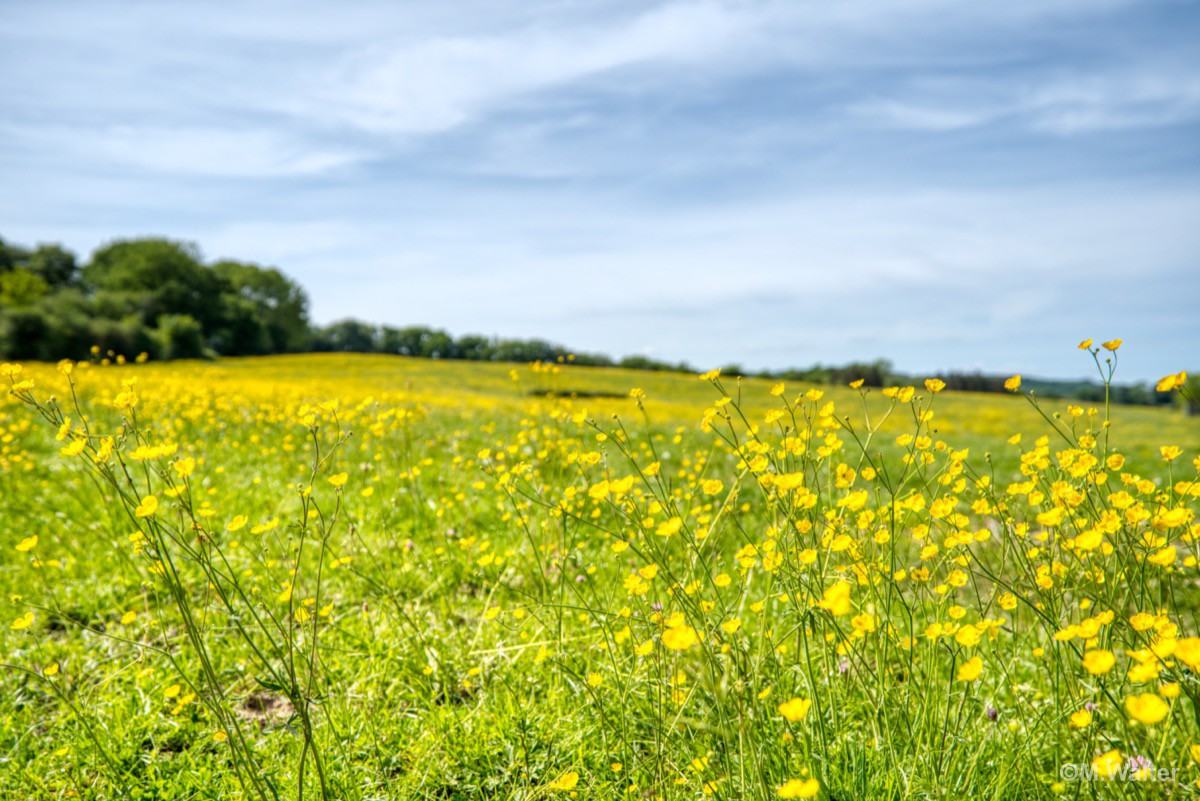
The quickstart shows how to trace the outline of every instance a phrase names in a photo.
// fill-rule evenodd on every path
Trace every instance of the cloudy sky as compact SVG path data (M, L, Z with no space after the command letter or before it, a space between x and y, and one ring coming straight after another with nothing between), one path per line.
M0 237L20 244L60 241L85 256L108 239L154 234L195 241L208 258L233 257L280 267L308 287L318 322L346 317L506 336L544 337L586 350L762 368L885 357L910 372L957 368L1063 377L1088 373L1075 344L1084 337L1125 337L1120 377L1145 380L1200 363L1200 9L1193 0L829 0L340 2L149 2L5 0L0 22Z

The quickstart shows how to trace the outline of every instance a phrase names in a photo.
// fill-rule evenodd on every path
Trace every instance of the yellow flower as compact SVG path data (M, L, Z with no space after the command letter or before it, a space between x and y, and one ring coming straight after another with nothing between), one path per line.
M84 450L86 443L85 439L76 439L60 450L61 455L68 457L76 456Z
M929 378L931 379L926 379L924 383L927 390L935 394L943 390L946 386L945 382L937 378Z
M964 624L955 634L955 641L960 645L967 648L977 645L980 640L981 634L981 630L975 626L970 624Z
M552 791L571 791L577 786L580 777L578 773L574 771L567 771L548 784L547 788Z
M1073 728L1085 728L1091 724L1093 718L1093 714L1090 710L1082 709L1075 712L1070 715L1070 726Z
M1048 511L1037 514L1036 518L1039 525L1047 527L1052 527L1060 525L1064 517L1065 510L1061 507L1056 507Z
M1004 388L1009 391L1018 391L1021 385L1021 375L1017 374L1007 379L1004 383Z
M1177 378L1175 374L1170 374L1161 378L1160 378L1155 387L1156 392L1169 392L1177 386Z
M15 546L17 551L22 552L28 552L37 546L39 539L37 535L33 535L25 538Z
M682 521L677 515L660 524L655 531L657 535L663 537L669 537L675 534L681 529Z
M1115 658L1111 651L1105 650L1092 650L1085 653L1082 664L1087 671L1093 675L1103 675L1108 673L1113 667L1115 663Z
M1187 371L1182 371L1179 373L1165 376L1158 381L1155 388L1157 392L1168 392L1172 390L1186 385L1187 379Z
M33 612L27 612L22 616L13 621L10 627L13 630L20 630L28 628L31 626L34 620L34 616Z
M1126 697L1124 704L1126 711L1132 718L1146 725L1152 725L1160 722L1168 715L1170 708L1166 701L1154 693L1145 693L1135 696Z
M679 651L686 650L699 643L699 637L695 629L685 624L681 624L664 630L661 636L663 644L669 649Z
M230 532L234 532L239 530L247 524L248 518L243 515L236 515L226 526L226 530Z
M724 483L719 479L710 479L704 481L701 486L703 493L710 495L715 495L721 492L724 487Z
M1116 773L1120 768L1123 762L1120 752L1116 749L1112 750L1094 758L1092 762L1092 768L1094 772L1098 777L1105 778L1109 777Z
M342 472L328 477L327 481L335 488L341 488L348 482L348 473Z
M770 391L770 394L777 397L783 395L785 391L785 384L782 382L774 384Z
M153 495L147 495L138 505L135 510L135 515L140 518L152 517L156 512L159 505L157 497Z
M795 697L778 706L778 711L784 718L790 722L798 722L804 719L810 709L812 700Z
M1166 546L1148 557L1146 560L1153 564L1161 566L1167 566L1171 564L1175 561L1177 554L1177 549L1173 546Z
M1200 667L1200 638L1192 637L1188 637L1177 640L1174 655L1194 670Z
M1119 338L1111 340L1102 343L1102 347L1111 352L1117 351L1122 344L1123 340Z
M976 680L982 672L983 664L981 657L975 656L963 663L959 668L957 672L957 680L966 682L970 682Z
M632 489L634 481L634 476L630 475L623 479L619 479L609 482L609 488L612 494L619 496L627 494Z
M136 620L137 615L137 611L130 610L123 614L119 622L123 625L128 625Z
M820 789L820 784L815 778L803 779L792 779L788 781L778 789L777 793L779 798L788 799L805 799L815 797Z
M128 389L117 394L113 400L113 407L121 410L132 409L138 403L138 396L132 389Z
M1093 342L1093 338L1088 338L1079 343L1078 349L1083 350L1088 350L1092 346Z
M836 616L846 615L851 610L850 591L850 584L844 581L840 581L827 588L818 606Z

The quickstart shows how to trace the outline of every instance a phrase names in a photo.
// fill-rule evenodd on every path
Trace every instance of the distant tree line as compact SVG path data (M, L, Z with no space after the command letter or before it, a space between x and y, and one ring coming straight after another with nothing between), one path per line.
M351 319L336 322L313 331L312 348L313 352L338 352L375 353L437 359L528 363L533 362L566 362L586 366L622 367L632 369L683 372L693 372L694 368L684 363L665 363L638 356L615 360L605 355L577 351L540 339L508 339L472 334L455 337L445 331L422 326L403 327L378 326Z
M647 371L696 372L694 366L631 355L617 361L603 354L583 353L539 339L508 339L471 334L456 337L426 326L397 327L372 325L352 318L317 327L309 321L309 299L304 289L277 269L229 259L206 263L195 244L160 238L142 238L109 242L96 250L85 264L59 244L41 244L29 249L0 240L0 358L15 360L85 359L97 350L131 359L143 354L152 359L208 358L306 352L379 353L423 358L505 362L568 362L589 366L613 366ZM869 387L913 383L916 378L896 372L889 361L879 361L750 372L733 363L722 368L722 374L822 384L844 384L861 379ZM1043 381L1026 377L1024 385L1043 396L1102 402L1105 389L1095 382ZM951 372L938 375L952 390L1002 393L1005 376ZM1172 403L1172 397L1144 384L1112 386L1113 402L1150 405Z

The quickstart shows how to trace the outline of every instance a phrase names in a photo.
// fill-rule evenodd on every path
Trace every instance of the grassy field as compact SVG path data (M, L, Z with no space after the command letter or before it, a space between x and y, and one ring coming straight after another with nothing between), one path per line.
M559 366L456 363L373 356L322 355L167 364L5 367L12 390L0 407L0 585L3 592L0 798L347 799L1195 798L1200 794L1200 590L1197 585L1200 422L1168 411L944 392L934 384L885 391Z

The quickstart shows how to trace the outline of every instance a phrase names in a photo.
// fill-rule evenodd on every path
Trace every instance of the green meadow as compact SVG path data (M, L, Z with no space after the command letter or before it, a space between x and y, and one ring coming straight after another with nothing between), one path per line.
M1195 798L1200 792L1200 648L1197 591L1200 421L1172 410L941 390L935 382L874 389L547 364L513 365L330 354L123 365L6 365L0 419L0 595L3 599L0 798L263 799L860 799Z

